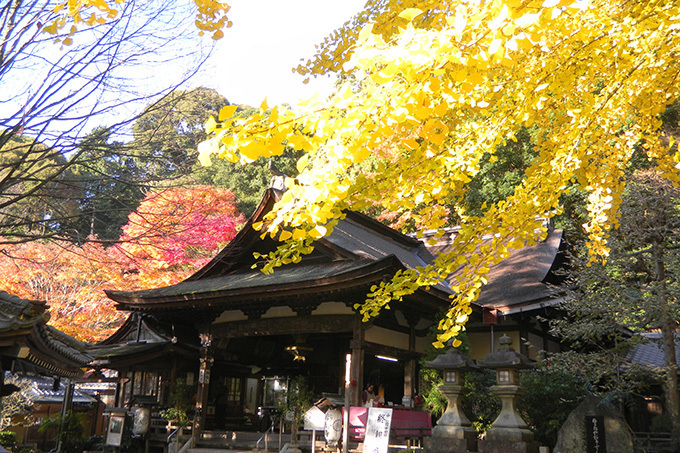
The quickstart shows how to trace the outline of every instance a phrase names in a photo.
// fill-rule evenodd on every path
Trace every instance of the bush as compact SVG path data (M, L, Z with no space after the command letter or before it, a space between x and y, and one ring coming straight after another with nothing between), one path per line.
M192 399L195 389L187 384L185 380L180 378L175 381L173 389L169 396L169 407L159 412L162 418L170 421L174 421L181 425L182 424L189 420L189 412L194 406Z
M519 400L518 407L523 417L533 430L536 440L553 448L556 443L559 430L571 413L589 392L585 381L581 378L563 371L552 371L540 361L536 369L523 371L521 377L521 383L527 391Z
M651 423L650 431L653 432L668 433L672 431L672 425L670 416L668 412L663 413L653 417Z
M17 434L13 432L9 431L0 431L0 445L11 451L15 445L17 441Z
M66 453L79 453L83 451L85 440L85 434L83 426L83 415L71 412L67 412L65 417L63 430L59 435L59 429L62 424L62 415L58 414L52 417L44 419L41 423L38 432L43 433L50 431L57 433L56 438L57 442L61 442L62 451Z
M83 449L87 451L93 451L95 450L100 451L104 450L105 444L105 440L103 436L91 436L84 442Z
M489 428L500 412L501 408L501 401L499 397L490 391L490 387L496 384L496 374L494 370L486 369L482 369L477 372L468 372L465 376L465 392L460 405L476 431L481 434L485 433Z

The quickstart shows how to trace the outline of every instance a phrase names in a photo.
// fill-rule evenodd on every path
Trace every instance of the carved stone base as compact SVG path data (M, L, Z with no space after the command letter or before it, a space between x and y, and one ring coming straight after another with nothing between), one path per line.
M527 429L515 429L491 428L485 433L485 438L478 441L478 451L481 453L538 453L539 449L539 443L534 440L533 433Z
M433 430L432 435L424 439L424 445L426 453L454 453L477 452L477 434L473 429L469 428L442 426L436 426Z
M476 431L470 427L453 426L443 425L436 425L432 430L431 438L457 438L455 439L471 438L477 439L477 435Z

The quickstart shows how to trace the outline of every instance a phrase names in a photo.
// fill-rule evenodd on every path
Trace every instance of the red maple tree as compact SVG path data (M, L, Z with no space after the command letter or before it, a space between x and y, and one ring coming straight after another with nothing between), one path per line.
M111 300L105 296L103 289L132 290L163 286L180 282L207 262L228 242L233 238L244 222L244 216L238 212L232 191L208 186L170 189L149 193L135 212L131 213L118 243L107 248L93 241L80 245L51 240L30 242L5 247L0 258L0 289L24 298L43 300L50 306L51 324L68 334L85 341L95 341L110 335L125 318L126 314L116 311Z
M110 253L119 258L124 270L139 275L139 287L150 287L176 283L206 264L218 251L232 239L245 221L244 216L237 210L234 194L230 191L210 186L199 186L191 189L170 189L149 193L134 212L130 215L117 244L111 248Z

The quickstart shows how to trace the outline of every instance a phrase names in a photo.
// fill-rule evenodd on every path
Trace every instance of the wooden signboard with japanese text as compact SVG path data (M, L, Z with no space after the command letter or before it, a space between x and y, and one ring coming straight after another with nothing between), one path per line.
M606 441L604 423L604 416L594 416L585 416L587 453L606 453Z
M365 453L388 453L390 430L393 411L391 408L379 408L371 407L368 411L363 451Z

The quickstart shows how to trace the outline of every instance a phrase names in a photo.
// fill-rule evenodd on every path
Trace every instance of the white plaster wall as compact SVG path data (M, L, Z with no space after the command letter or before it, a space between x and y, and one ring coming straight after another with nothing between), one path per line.
M416 337L415 346L416 351L419 353L424 353L426 348L430 343L431 345L431 341L432 340L427 337Z
M386 329L381 327L374 326L365 331L365 339L366 341L383 345L390 346L406 350L408 350L409 342L409 336L406 334Z
M227 310L222 313L213 323L215 324L223 322L227 322L247 320L248 319L241 310Z
M491 352L491 336L490 332L468 332L467 334L469 339L472 346L470 353L470 357L476 360L483 359L487 354ZM498 338L503 334L495 333L494 337L497 343Z
M312 313L312 315L350 315L355 313L352 309L341 302L322 302Z
M298 315L289 307L287 306L277 306L269 308L267 312L262 315L262 318L270 318L289 317L293 317Z

